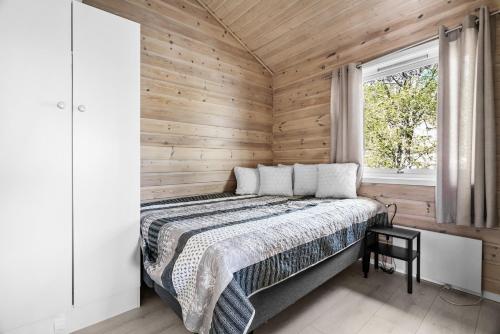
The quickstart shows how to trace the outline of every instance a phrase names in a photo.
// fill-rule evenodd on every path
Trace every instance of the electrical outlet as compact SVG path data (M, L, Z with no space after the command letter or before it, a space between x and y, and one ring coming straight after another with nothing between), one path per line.
M60 315L55 318L54 319L54 334L67 334L66 325L66 320L65 315Z

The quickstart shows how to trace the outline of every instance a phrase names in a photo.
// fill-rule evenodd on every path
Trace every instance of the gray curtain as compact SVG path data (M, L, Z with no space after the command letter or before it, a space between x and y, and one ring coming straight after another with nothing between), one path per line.
M363 162L363 108L362 75L361 69L356 68L356 64L348 64L335 69L332 74L330 111L331 115L331 158L332 162L354 162L358 164L357 185L359 186L361 182Z
M479 24L476 24L476 17L466 16L461 29L446 34L445 27L440 27L439 38L440 47L439 64L438 124L438 147L437 162L438 166L436 196L436 215L438 223L454 223L458 225L481 227L493 227L497 226L496 189L496 145L493 64L493 50L492 29L488 9L482 6L479 15Z

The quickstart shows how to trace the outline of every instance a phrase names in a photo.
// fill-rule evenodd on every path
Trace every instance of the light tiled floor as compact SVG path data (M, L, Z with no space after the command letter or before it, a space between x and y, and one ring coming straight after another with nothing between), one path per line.
M479 305L462 307L449 304L441 299L440 294L459 303L474 302L477 297L454 291L441 290L438 286L428 283L414 284L414 292L410 295L406 293L406 278L398 274L390 275L371 269L369 279L362 278L361 267L358 262L326 283L257 330L256 334L379 334L429 334L454 333L500 334L500 304L486 300ZM189 334L184 328L180 319L153 293L146 291L142 307L77 332L81 334L121 333L162 334Z

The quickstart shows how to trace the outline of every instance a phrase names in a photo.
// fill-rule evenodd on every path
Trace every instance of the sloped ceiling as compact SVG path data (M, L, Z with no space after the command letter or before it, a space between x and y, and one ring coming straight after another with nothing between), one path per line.
M403 31L407 26L432 25L439 26L445 18L450 22L458 22L464 14L473 11L484 3L492 9L499 9L500 0L197 0L203 2L230 29L269 67L276 72L310 58L335 55L337 50L354 45L359 45L375 38L389 38L394 31Z

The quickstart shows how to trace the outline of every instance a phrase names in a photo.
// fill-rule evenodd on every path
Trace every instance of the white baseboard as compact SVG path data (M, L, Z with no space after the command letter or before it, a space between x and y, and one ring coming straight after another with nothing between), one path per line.
M500 295L498 294L486 291L483 291L483 298L500 303Z

